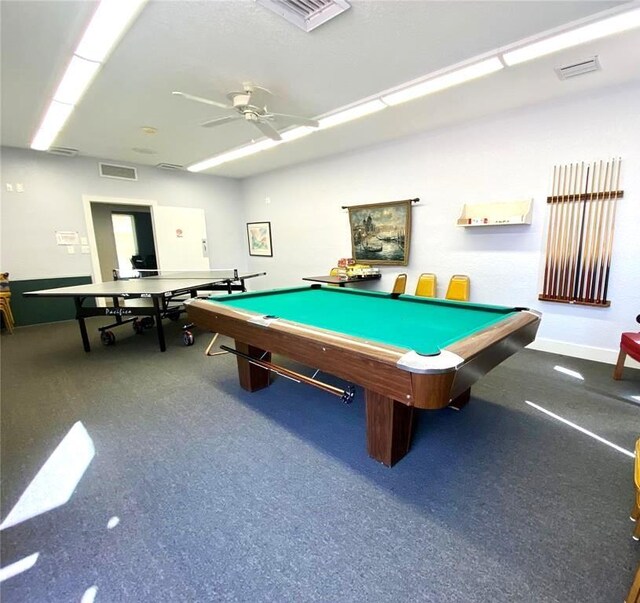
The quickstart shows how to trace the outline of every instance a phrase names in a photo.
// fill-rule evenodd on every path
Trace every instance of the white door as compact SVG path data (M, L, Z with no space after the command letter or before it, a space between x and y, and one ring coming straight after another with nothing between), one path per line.
M210 266L207 240L205 214L203 209L191 208L156 206L153 209L153 220L158 264L158 268L165 271L178 270L208 270Z

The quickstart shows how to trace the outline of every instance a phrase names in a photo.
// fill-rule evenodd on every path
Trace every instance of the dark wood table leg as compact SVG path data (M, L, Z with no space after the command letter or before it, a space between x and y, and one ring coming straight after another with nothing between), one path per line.
M408 406L388 397L365 389L366 411L367 446L368 455L388 466L392 466L406 455L409 449L412 435L414 407Z
M268 370L250 363L247 359L237 356L237 361L239 380L241 387L246 390L251 392L259 390L269 386L270 382L271 372ZM270 363L271 359L271 352L265 354L264 350L236 340L235 345L236 350L253 358L264 360Z

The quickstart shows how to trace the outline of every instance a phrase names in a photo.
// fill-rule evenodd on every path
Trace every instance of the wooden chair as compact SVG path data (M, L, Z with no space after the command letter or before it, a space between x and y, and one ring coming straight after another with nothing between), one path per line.
M0 273L0 315L2 315L7 330L10 334L13 333L14 319L11 309L10 301L11 295L8 278L10 273Z
M437 278L435 274L431 273L422 273L419 277L415 292L416 296L432 297L436 297L437 285Z
M445 297L447 300L468 301L470 296L470 278L465 275L453 275L450 280Z
M624 601L624 603L640 603L640 564L639 564L632 584L627 596Z
M404 294L406 289L407 275L408 274L402 273L397 276L392 290L392 294Z
M627 355L640 363L640 332L636 333L632 332L626 332L621 335L620 349L616 365L613 374L613 378L617 380L621 380L625 361ZM638 315L635 320L640 323L640 315Z

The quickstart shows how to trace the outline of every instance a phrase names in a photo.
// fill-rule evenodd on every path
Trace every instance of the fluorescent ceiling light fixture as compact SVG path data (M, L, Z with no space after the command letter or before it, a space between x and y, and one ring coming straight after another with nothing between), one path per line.
M101 0L68 66L38 131L32 140L31 148L35 150L47 150L52 144L75 106L91 83L101 65L133 20L137 16L147 0ZM59 107L62 103L66 108Z
M95 12L75 52L78 56L92 61L103 62L136 16L138 15L147 0L102 0Z
M316 128L306 126L302 126L293 129L286 132L281 133L282 140L286 142L299 139L315 132Z
M492 73L501 70L504 66L497 56L492 58L464 67L440 76L438 76L418 84L381 97L382 101L386 104L392 106L406 102L426 95L431 94Z
M329 116L319 120L319 129L326 129L340 124L345 123L376 112L386 108L386 106L379 98Z
M52 101L38 131L31 144L31 148L35 150L47 150L51 145L73 111L73 105L66 104L55 101Z
M518 64L590 41L595 40L614 34L623 32L640 26L640 10L638 8L567 31L527 45L512 51L506 52L502 55L506 64L510 66Z
M581 380L585 380L581 373L566 368L558 365L554 366L554 370Z
M279 145L283 141L275 141L271 139L266 139L257 143L236 149L232 151L218 155L188 167L187 170L191 172L199 172L237 159L242 158Z
M94 77L100 67L100 63L83 59L74 55L71 60L54 96L54 100L64 104L74 105L78 102L90 84Z

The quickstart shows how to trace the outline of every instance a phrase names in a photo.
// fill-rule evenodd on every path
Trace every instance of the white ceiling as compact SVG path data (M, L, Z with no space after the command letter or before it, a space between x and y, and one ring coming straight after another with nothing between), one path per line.
M260 138L260 132L241 120L210 129L199 127L201 122L228 114L223 110L172 96L173 89L225 102L225 94L249 80L268 88L275 94L268 107L276 112L316 117L430 73L514 43L522 39L624 3L617 1L459 1L381 0L353 1L351 9L308 34L250 0L169 1L150 0L110 57L53 145L72 148L85 155L149 165L161 163L189 165ZM377 114L208 170L215 175L243 177L389 140L564 95L574 95L640 78L640 32L635 31L558 53L419 100L385 110ZM27 148L96 4L70 0L1 0L2 88L2 145ZM560 82L552 68L598 54L603 71ZM155 126L157 135L143 134L142 126Z

